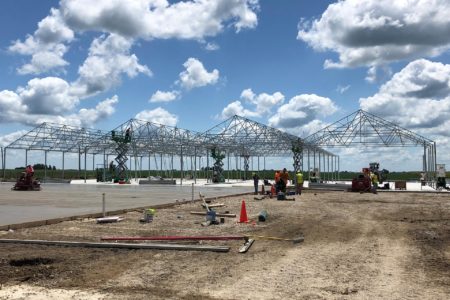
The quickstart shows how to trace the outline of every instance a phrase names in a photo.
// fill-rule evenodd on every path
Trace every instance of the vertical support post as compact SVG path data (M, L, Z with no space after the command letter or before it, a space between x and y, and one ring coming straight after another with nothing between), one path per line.
M184 178L183 169L183 145L181 145L181 151L180 155L181 155L180 159L181 157L180 161L181 171L181 176L180 174L181 179L180 183L182 186L183 182L183 176Z
M2 146L1 150L2 149L1 153L2 155L2 164L3 176L3 180L7 181L6 180L6 146L4 149Z
M25 152L25 167L28 166L28 149L26 149Z
M308 173L308 181L310 181L310 156L309 147L307 150L307 161L308 171L307 169Z
M259 173L260 169L260 162L259 158L261 157L257 156L257 168Z
M78 154L78 178L82 177L81 176L81 148L79 145L78 151L79 149Z
M436 177L437 165L436 166L437 161L436 150L436 142L434 142L433 145L433 171L435 175L434 177Z
M192 185L191 192L191 201L194 201L194 183L192 183L191 187Z
M47 175L47 152L45 149L44 154L44 162L45 160L44 167L44 182L45 182Z
M173 161L174 157L174 155L172 152L171 157L171 180L175 179L174 178L174 165L173 163L174 159Z
M105 193L102 193L102 214L104 218L106 215L106 208L105 197Z
M194 182L196 185L197 181L197 149L198 148L194 147Z
M320 176L319 179L320 177L319 181L319 183L321 178L322 180L322 176L321 172L322 174L321 170L322 172L321 167L321 151L319 151L318 154L318 171Z
M425 176L429 175L427 173L427 164L426 149L426 145L424 142L423 151L423 172L425 175ZM428 178L425 178L425 180L428 180Z
M207 149L207 165L206 174L207 184L209 181L209 149Z
M327 180L330 181L330 157L331 156L327 155Z
M62 154L62 179L64 179L65 167L65 151L63 151Z
M228 182L230 182L230 162L229 149L227 152L227 172Z
M85 147L84 152L84 181L86 184L87 172L87 147Z
M161 152L160 157L160 174L161 172L160 176L163 178L164 177L163 174L164 176L163 171L163 155Z
M338 176L338 180L340 180L340 156L336 157L338 158L337 163L338 161L338 174L337 172Z

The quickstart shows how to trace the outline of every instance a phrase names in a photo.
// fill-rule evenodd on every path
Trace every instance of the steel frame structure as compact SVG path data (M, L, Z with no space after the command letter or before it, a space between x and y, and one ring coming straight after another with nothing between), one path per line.
M210 151L214 148L227 153L228 157L233 156L246 159L248 165L248 157L282 157L294 155L294 171L300 170L303 165L300 153L306 150L315 152L334 157L333 154L311 143L307 143L298 137L242 117L234 116L225 121L202 133L131 118L111 131L94 130L50 123L43 123L2 149L2 156L3 178L5 174L6 156L7 149L26 149L25 162L27 162L28 151L40 150L45 152L45 166L48 152L63 152L63 169L64 167L64 153L77 153L79 157L79 172L81 172L81 155L84 154L86 174L86 154L103 155L103 165L107 166L108 156L116 154L117 144L112 137L113 130L116 136L123 137L128 128L132 134L128 155L137 158L158 154L162 156L167 155L180 157L181 170L183 174L183 157L194 157L197 170L197 158L206 157L208 162Z
M357 145L372 146L395 147L423 147L423 171L426 175L428 180L434 180L436 171L436 143L431 140L399 126L394 123L362 110L358 110L349 115L305 138L307 142L323 147L348 147Z

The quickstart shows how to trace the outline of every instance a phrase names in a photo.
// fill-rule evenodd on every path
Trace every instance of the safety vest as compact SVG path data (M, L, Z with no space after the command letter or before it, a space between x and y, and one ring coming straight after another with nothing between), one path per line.
M300 184L304 182L303 178L303 174L302 173L298 173L296 174L297 182L298 183Z

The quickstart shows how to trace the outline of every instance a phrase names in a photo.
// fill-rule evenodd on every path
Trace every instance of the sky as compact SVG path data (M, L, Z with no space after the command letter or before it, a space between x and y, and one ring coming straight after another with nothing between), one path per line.
M340 1L276 0L203 0L181 1L153 0L63 0L59 1L3 0L0 5L0 145L4 147L42 122L46 122L109 130L130 119L135 118L197 131L205 131L235 114L304 137L359 109L365 110L437 142L437 162L449 165L450 105L450 2L446 0L344 0ZM379 161L382 167L403 171L422 169L422 148L395 148L369 149L350 148L330 151L342 155L341 170L359 170L371 161Z

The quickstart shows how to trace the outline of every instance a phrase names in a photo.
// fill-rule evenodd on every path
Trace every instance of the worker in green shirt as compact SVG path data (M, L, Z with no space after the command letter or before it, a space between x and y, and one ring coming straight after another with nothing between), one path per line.
M296 182L297 180L296 187L296 194L301 195L301 190L302 192L304 180L303 179L303 175L301 171L298 171L296 175Z

